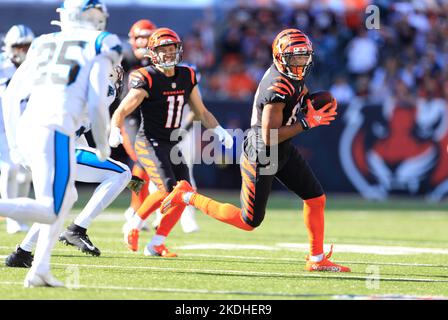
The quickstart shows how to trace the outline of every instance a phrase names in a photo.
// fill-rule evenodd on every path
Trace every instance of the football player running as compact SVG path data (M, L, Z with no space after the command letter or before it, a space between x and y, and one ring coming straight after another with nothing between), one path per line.
M2 109L2 96L13 75L17 69L24 60L34 37L32 30L27 26L18 24L11 27L5 35L3 51L0 55L0 110ZM0 181L1 199L8 199L28 196L30 188L31 176L27 170L11 161L6 136L3 120L2 112L0 111L0 168L1 172ZM6 229L8 233L24 232L28 230L28 225L22 222L16 221L10 218L6 218Z
M76 148L76 175L75 180L79 182L90 183L100 183L93 195L84 208L71 225L60 235L59 240L65 244L75 246L82 252L95 256L99 256L102 252L91 242L87 233L87 229L98 214L102 212L122 191L127 186L131 179L131 173L128 167L124 164L109 158L103 162L99 160L94 149L89 147L84 135L90 126L86 123L77 131ZM37 241L40 224L35 223L19 246L17 246L16 250L5 259L5 265L9 267L30 267L33 260L32 251ZM110 105L118 94L119 96L122 86L123 69L119 66L115 66L110 76L110 82L107 94L106 105ZM88 121L87 115L84 121Z
M122 54L121 42L117 36L104 31L108 16L106 8L99 0L65 0L59 11L61 32L43 35L34 40L26 60L19 68L13 77L4 97L5 101L4 115L8 144L16 163L26 163L31 170L36 199L21 198L0 201L0 215L20 220L27 220L41 223L34 261L24 280L25 287L44 286L61 287L64 284L53 277L50 271L50 261L51 251L61 231L65 219L77 198L75 186L75 167L76 163L75 146L76 131L80 128L84 113L89 113L92 133L97 147L96 154L100 161L106 160L110 154L107 138L110 126L108 110L106 103L108 78L113 66L119 64ZM31 92L26 111L32 121L22 121L17 125L20 116L15 107L19 101L15 96L25 96L24 92Z
M192 205L213 218L247 231L253 230L260 225L264 218L268 198L274 177L303 200L303 211L310 244L310 252L306 259L305 270L313 271L350 272L350 268L333 263L329 259L332 253L332 248L328 255L324 255L324 212L326 197L320 184L308 164L291 142L294 136L304 131L323 125L328 125L335 119L337 105L336 100L316 111L307 97L308 91L303 80L308 72L312 62L313 50L311 41L304 33L297 29L286 29L278 34L272 43L273 63L266 72L258 87L254 100L250 132L244 142L244 147L240 166L242 178L241 209L229 203L221 203L198 193L185 181L179 182L173 191L163 201L161 205L162 213L170 214L173 206ZM277 150L278 160L274 155Z
M158 190L148 195L128 225L129 232L125 232L125 240L132 251L138 251L138 235L143 223L147 217L159 207L163 199L170 193L178 180L190 180L188 169L177 145L177 141L171 141L171 133L180 127L183 107L188 103L196 116L206 128L213 129L218 136L220 141L228 148L232 146L233 139L219 124L215 118L205 107L198 90L196 75L192 68L179 66L182 55L182 42L178 35L173 30L166 28L160 28L153 32L149 40L148 52L154 65L139 69L131 74L129 92L113 115L109 142L112 147L118 146L121 141L120 129L123 125L126 116L139 107L142 117L142 124L136 138L135 148L139 162L145 169L151 181L157 185ZM169 209L170 213L163 216L152 240L145 248L145 254L167 257L176 256L165 247L165 238L179 219L186 206L185 204L174 205ZM172 163L171 154L179 155L180 163Z

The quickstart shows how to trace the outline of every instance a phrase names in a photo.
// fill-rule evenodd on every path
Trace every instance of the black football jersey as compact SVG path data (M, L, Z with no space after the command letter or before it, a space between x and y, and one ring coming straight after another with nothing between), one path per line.
M271 103L285 103L285 106L283 110L283 117L282 126L294 124L297 120L297 112L302 107L304 94L304 80L293 80L280 73L276 68L275 65L272 65L266 72L259 85L255 96L252 114L251 126L261 127L262 112L265 105Z
M261 126L262 122L262 114L264 106L270 103L284 103L283 113L282 126L293 125L298 119L298 113L304 103L304 97L306 93L304 81L293 80L283 75L276 69L275 65L272 65L266 72L259 84L254 100L251 122L251 128L245 141L244 148L246 155L253 159L255 159L266 152L269 154L271 148L265 145L262 138ZM288 152L291 138L278 144L278 150L282 155Z
M143 134L149 139L153 139L164 142L170 142L170 136L172 131L180 127L183 108L188 102L191 93L194 87L197 83L195 71L191 67L175 66L175 76L168 77L153 66L147 67L138 69L131 74L130 83L130 88L142 88L148 92L149 97L144 99L140 107L142 122L139 130L139 134Z

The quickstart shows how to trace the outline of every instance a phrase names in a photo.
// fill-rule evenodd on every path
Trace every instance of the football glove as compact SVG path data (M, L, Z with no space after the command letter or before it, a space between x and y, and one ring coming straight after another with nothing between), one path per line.
M109 140L109 145L114 148L121 144L123 141L123 139L121 135L120 128L116 127L112 127L110 131Z
M214 133L217 134L218 137L220 142L228 149L233 147L233 137L224 129L220 126L217 126L217 127L213 129Z
M331 121L335 120L335 116L337 115L336 108L337 110L337 102L335 98L332 103L331 101L319 110L315 110L311 103L310 99L306 100L307 107L307 111L306 115L301 117L300 119L303 129L306 130L322 125L329 125Z
M127 186L127 188L134 192L138 195L145 184L145 180L133 175Z

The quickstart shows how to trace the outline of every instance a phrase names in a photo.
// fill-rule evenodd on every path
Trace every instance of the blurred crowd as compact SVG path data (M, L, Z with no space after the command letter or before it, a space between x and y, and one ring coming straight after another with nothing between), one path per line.
M448 98L448 41L448 1L438 0L396 1L380 0L376 1L358 0L322 1L300 0L295 1L277 0L253 1L237 1L225 12L223 17L215 17L210 14L194 26L192 33L184 37L185 60L197 65L203 76L201 90L206 98L230 99L250 101L265 70L272 63L271 44L276 34L285 27L298 28L308 34L313 43L315 52L313 69L307 81L312 90L331 90L341 104L347 103L355 96L365 97L373 101L393 96L405 104L414 102L416 98L429 99ZM366 28L366 19L372 14L364 11L370 3L379 7L379 17L375 17L378 29Z

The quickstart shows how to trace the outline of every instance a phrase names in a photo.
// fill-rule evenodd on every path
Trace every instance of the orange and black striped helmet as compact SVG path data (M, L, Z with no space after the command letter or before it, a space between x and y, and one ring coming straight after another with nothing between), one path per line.
M129 37L129 41L133 48L133 49L137 49L136 38L141 37L145 37L149 38L153 31L157 28L155 24L149 20L145 19L143 19L134 23L131 28L128 35Z
M181 62L182 58L183 49L181 40L177 33L172 30L168 28L159 28L154 31L149 39L148 48L149 55L154 65L159 66L165 68L171 68ZM173 62L165 62L160 59L156 52L156 48L161 46L172 45L172 44L176 45L176 56Z
M297 80L302 80L311 66L312 62L313 51L312 44L308 37L301 31L297 29L285 29L278 34L274 40L272 46L274 63L279 72L292 79ZM299 56L308 57L305 63L296 65L290 62L294 56Z

